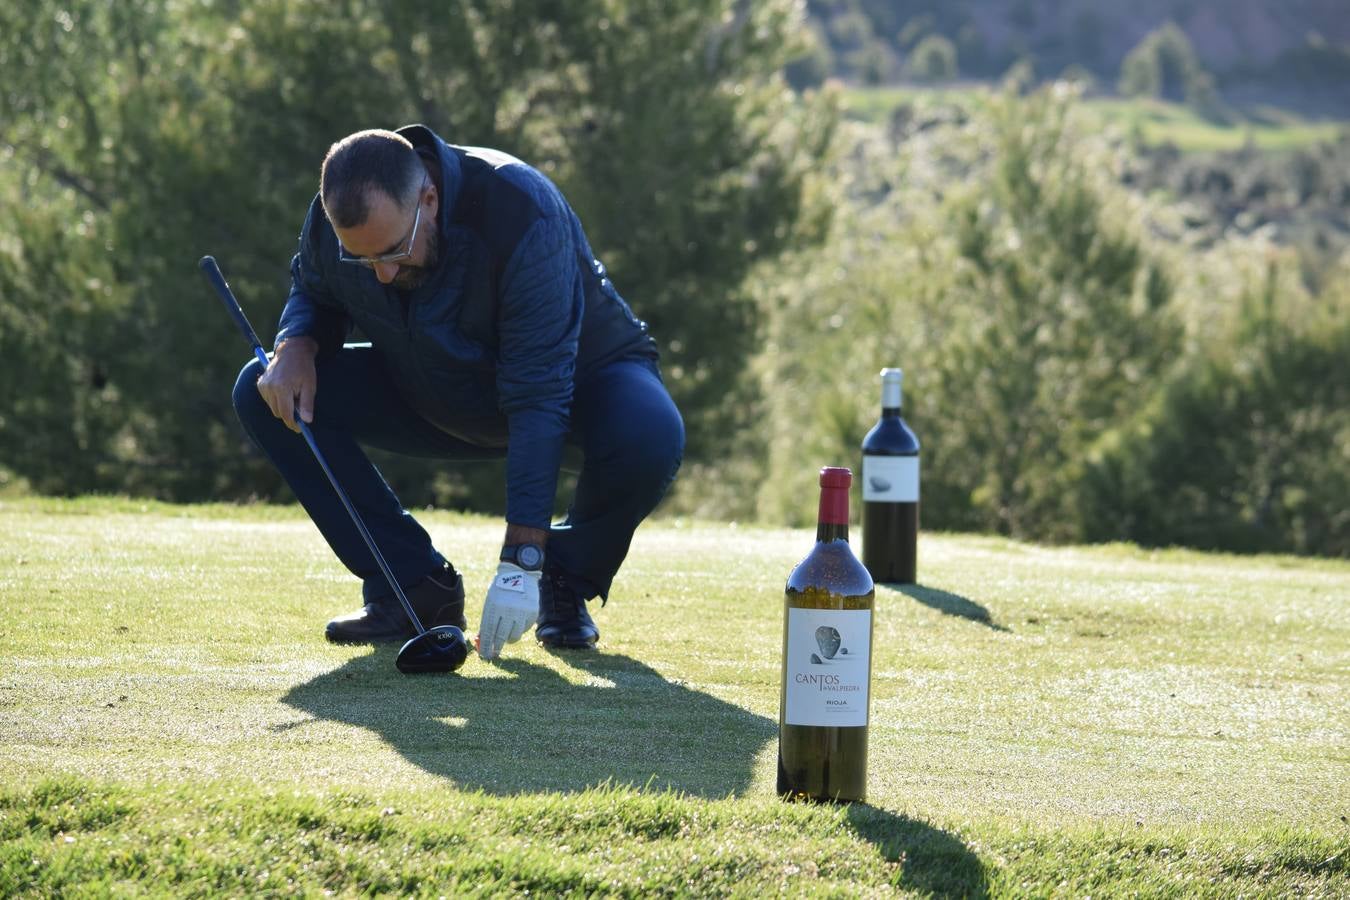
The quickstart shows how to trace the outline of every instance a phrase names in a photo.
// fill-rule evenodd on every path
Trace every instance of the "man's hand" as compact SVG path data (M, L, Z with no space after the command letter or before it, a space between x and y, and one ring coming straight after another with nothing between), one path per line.
M286 340L277 349L268 367L257 383L258 390L272 412L294 431L300 431L295 422L295 411L298 406L300 418L307 423L312 422L317 379L314 359L318 349L317 341L308 337L299 337Z
M540 572L525 570L511 563L501 562L488 592L483 609L479 632L479 654L484 660L498 657L504 645L519 640L527 629L536 621L538 613Z

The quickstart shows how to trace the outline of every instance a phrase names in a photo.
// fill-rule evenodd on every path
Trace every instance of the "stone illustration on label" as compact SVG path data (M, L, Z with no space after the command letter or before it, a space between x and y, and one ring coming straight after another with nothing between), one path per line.
M866 455L864 461L862 483L864 501L887 502L919 502L919 456L893 457Z
M816 641L825 659L833 659L840 647L841 641L840 633L836 628L829 626L819 626L815 632ZM813 659L814 663L820 661Z

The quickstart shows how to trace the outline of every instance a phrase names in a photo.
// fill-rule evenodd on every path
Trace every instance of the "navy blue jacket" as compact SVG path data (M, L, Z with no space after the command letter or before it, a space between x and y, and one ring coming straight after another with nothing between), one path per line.
M275 342L306 335L318 340L321 357L337 352L356 326L381 354L406 400L419 414L453 436L483 448L507 449L507 522L533 527L548 528L575 383L616 359L657 356L655 343L613 286L603 265L595 258L578 219L558 189L538 170L494 150L449 145L424 126L412 125L398 131L440 169L439 263L425 283L407 293L380 283L371 269L339 262L339 242L317 196L311 204L291 267L292 285Z

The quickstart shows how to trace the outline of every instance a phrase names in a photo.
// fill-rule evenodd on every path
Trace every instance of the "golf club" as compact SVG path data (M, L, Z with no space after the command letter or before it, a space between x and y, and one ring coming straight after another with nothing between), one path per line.
M461 629L452 625L441 625L426 630L356 510L325 460L307 424L300 417L297 408L294 418L298 428L409 618L418 633L401 647L396 660L396 667L405 674L456 671L465 661L468 654L467 642ZM266 354L237 300L230 289L215 259L208 255L201 258L199 265L244 336L250 342L254 354L265 368L269 362Z

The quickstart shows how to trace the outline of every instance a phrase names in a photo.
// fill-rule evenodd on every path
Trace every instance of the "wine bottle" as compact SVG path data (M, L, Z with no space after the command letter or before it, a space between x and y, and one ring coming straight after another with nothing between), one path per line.
M916 579L916 556L919 521L919 441L901 416L902 398L902 371L896 367L881 370L882 390L882 410L880 419L867 434L862 444L863 458L863 562L876 583L914 583Z
M791 573L786 586L780 707L777 791L785 799L852 801L865 799L871 665L873 581L848 544L850 469L827 467L820 471L821 490L816 545Z

